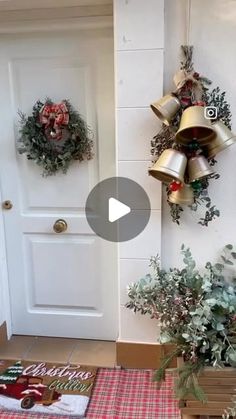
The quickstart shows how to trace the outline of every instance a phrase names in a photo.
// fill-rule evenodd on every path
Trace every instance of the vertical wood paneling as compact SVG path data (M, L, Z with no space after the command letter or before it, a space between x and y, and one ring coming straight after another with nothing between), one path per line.
M149 195L152 205L152 211L149 223L145 230L133 240L120 244L120 300L124 305L127 284L138 279L144 275L145 264L148 272L148 259L153 255L160 253L161 245L161 188L160 183L148 178L147 170L150 164L150 138L159 131L160 127L159 121L154 116L149 108L149 103L162 96L163 88L163 61L164 39L163 33L164 19L164 0L139 0L135 1L127 0L115 0L114 4L116 81L116 111L118 166L120 176L128 176L143 186ZM121 305L120 310L120 329L119 340L132 341L156 342L158 331L157 324L149 319L134 315ZM132 272L132 261L134 267Z

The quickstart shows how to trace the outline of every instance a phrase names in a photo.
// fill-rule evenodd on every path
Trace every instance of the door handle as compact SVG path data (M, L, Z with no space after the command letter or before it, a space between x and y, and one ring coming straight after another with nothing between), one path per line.
M10 200L6 200L2 202L2 208L6 210L10 210L13 206L12 202Z
M67 225L66 221L62 219L57 219L59 220L56 220L53 226L53 229L55 233L61 233L66 231L68 226Z

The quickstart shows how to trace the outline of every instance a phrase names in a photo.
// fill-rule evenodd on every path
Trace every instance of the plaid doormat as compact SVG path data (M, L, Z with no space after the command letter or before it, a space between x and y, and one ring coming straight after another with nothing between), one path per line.
M180 419L180 413L178 407L178 403L173 396L173 378L171 374L167 374L166 382L158 389L156 383L152 382L153 371L147 370L129 370L107 369L100 369L97 375L95 384L89 406L87 412L86 419L120 419L124 418L129 419ZM16 413L7 411L0 413L0 419L58 419L58 416L32 415L29 413ZM60 416L60 419L68 419L68 416Z
M157 383L152 382L153 371L147 370L113 370L105 369L100 371L97 376L96 382L86 418L93 419L119 419L123 418L130 419L180 419L180 413L178 407L178 403L173 396L173 378L171 374L167 374L166 382L158 390Z

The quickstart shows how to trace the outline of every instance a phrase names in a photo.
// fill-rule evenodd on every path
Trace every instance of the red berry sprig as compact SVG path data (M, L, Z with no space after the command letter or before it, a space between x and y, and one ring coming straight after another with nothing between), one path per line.
M181 182L177 181L173 181L169 186L170 190L173 192L180 190L182 187L183 186Z

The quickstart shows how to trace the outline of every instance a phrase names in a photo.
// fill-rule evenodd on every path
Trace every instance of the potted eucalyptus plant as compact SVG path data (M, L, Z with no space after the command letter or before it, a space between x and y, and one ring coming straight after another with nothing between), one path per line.
M228 244L224 248L217 263L207 262L204 269L197 268L196 263L193 258L190 249L182 245L181 252L183 259L183 269L173 268L167 270L160 268L160 261L158 257L152 258L150 264L153 272L128 287L128 300L126 307L134 311L158 320L160 325L160 344L173 344L173 350L163 358L160 368L155 373L155 380L160 381L164 380L166 370L174 357L182 357L183 363L178 369L177 379L175 389L177 397L182 400L186 400L190 394L198 401L207 402L207 387L201 386L201 373L208 367L214 367L221 370L227 367L236 367L236 272L235 268L236 254L232 245ZM236 384L236 368L234 374ZM228 395L231 401L232 395ZM225 408L225 404L221 404Z

